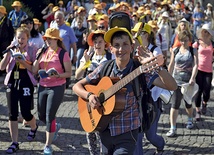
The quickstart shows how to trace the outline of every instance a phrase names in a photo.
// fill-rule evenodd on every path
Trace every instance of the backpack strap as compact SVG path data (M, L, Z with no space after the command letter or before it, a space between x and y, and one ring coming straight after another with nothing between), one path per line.
M65 73L65 69L63 61L64 55L66 51L66 50L62 48L59 54L59 59L61 64L64 71Z
M104 77L105 76L110 76L111 73L114 65L114 59L112 60L110 60L105 63L100 73L100 78Z
M174 53L174 59L177 54L178 54L180 47L178 47L173 51Z
M158 46L154 45L153 46L150 50L153 54L154 49Z
M189 46L189 50L191 54L191 55L194 59L194 51L192 46ZM177 54L178 54L180 47L177 47L174 51L174 59Z

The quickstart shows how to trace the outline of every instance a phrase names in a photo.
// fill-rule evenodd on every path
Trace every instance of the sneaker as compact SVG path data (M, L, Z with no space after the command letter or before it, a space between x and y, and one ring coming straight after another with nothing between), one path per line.
M170 129L166 134L167 137L174 137L176 134L176 129Z
M186 128L188 129L192 129L194 126L193 122L190 120L186 123Z
M53 138L53 142L56 141L58 134L59 131L61 127L61 124L60 123L56 123L56 130Z
M195 120L197 121L201 121L201 112L199 111L200 112L196 112Z
M205 115L207 110L207 104L202 103L202 107L201 112L204 116Z
M53 151L52 147L50 146L45 146L44 151L44 155L52 155Z

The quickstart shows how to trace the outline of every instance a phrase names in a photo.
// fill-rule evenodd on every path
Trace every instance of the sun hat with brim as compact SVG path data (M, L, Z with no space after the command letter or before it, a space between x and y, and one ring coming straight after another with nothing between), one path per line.
M103 35L107 32L103 30L97 30L92 32L88 35L87 41L89 46L93 46L94 44L92 39L95 33L96 34L103 34Z
M186 20L186 18L183 18L177 22L179 23L184 22L184 23L188 23L189 25L189 21Z
M58 6L54 6L52 10L54 12L59 11L60 10Z
M212 7L212 5L213 4L209 3L208 2L207 7Z
M135 33L141 30L141 31L148 32L146 33L151 34L151 26L150 25L146 23L138 22L139 23L135 24L134 29L133 27L132 32L136 32Z
M34 24L39 25L40 25L40 23L38 19L37 18L33 18L33 20Z
M158 29L159 28L157 24L157 21L151 20L150 21L149 20L147 24L151 26L153 28L157 28Z
M53 3L49 3L48 6L48 7L53 6L55 5Z
M102 10L103 9L101 4L97 4L93 7L100 10Z
M95 15L89 15L87 19L87 21L96 21L96 19Z
M211 28L211 25L209 24L204 24L198 31L202 32L200 31L204 30L208 31L211 36L214 37L214 32Z
M0 6L0 13L5 14L7 14L6 9L4 6Z
M107 22L109 22L109 18L108 15L104 14L100 16L99 19L99 20L103 20Z
M186 84L182 84L181 87L181 93L183 94L183 98L187 103L191 105L192 104L192 100L195 96L198 91L199 87L198 84L194 83L195 84L191 85L188 83L184 83Z
M14 1L12 5L10 6L14 7L18 7L16 6L21 7L22 7L22 4L18 1Z
M62 4L63 6L63 1L59 1L58 4Z
M168 19L169 15L168 12L164 11L166 12L163 12L162 17L167 17Z
M111 43L111 39L113 34L120 31L125 32L128 34L132 41L133 39L133 38L131 34L126 28L120 27L115 27L113 28L112 28L106 32L104 36L104 40L108 43Z
M54 28L48 28L46 31L44 36L43 37L44 40L46 40L46 38L57 39L61 41L63 40L59 35L60 33L58 29Z
M137 12L133 12L132 15L132 17L135 16L139 18L139 16Z
M83 12L81 11L86 11L86 9L84 7L80 6L79 8L78 6L77 13Z
M144 14L147 15L152 15L152 14L151 10L146 10Z

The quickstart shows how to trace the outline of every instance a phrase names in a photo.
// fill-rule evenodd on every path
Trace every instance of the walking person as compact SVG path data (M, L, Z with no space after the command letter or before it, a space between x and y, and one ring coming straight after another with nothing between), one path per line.
M59 30L52 28L48 28L45 33L44 38L48 47L45 51L38 55L36 60L33 65L33 72L36 74L40 69L44 69L46 71L53 67L58 73L58 74L49 75L47 78L40 78L39 82L38 93L38 105L37 107L39 119L40 120L45 123L46 127L46 141L44 149L44 154L50 155L53 151L51 146L52 142L56 140L58 132L61 127L60 123L56 123L56 114L59 107L62 101L64 94L66 82L66 78L71 76L71 63L69 53L65 51L64 46L62 42L62 38L59 35ZM62 64L59 56L64 50L64 55L62 59L63 64Z
M32 64L36 58L36 53L37 51L35 47L28 44L28 40L30 36L30 33L27 27L21 27L16 30L16 34L15 34L18 44L14 51L23 55L24 59L16 58L12 56L11 52L7 52L4 57L0 63L0 70L3 70L7 68L7 74L5 78L4 83L7 87L7 100L9 111L9 126L12 142L10 146L5 152L9 154L15 153L19 149L18 136L18 112L19 108L18 103L19 101L20 105L21 113L23 117L29 124L31 129L27 136L27 140L32 141L35 137L38 126L35 118L31 113L31 103L33 99L34 86L37 83L32 73Z
M212 68L213 56L213 52L214 52L212 43L212 39L214 35L214 33L211 29L209 24L204 24L201 29L200 28L197 32L197 36L199 39L198 41L193 44L193 47L198 49L198 72L196 78L196 82L199 86L199 89L198 94L195 101L196 111L196 115L195 117L196 121L200 121L201 119L201 114L204 114L205 116L207 109L207 102L209 101L210 97L211 86L213 67Z
M188 84L193 86L195 84L195 80L197 73L198 62L197 51L195 50L190 46L189 47L189 42L192 38L192 36L188 31L184 30L178 34L178 39L181 44L180 48L176 48L171 54L170 62L169 67L168 66L169 71L175 79L177 83L178 87L176 91L174 91L174 92L171 99L170 120L170 129L166 134L166 136L171 137L175 136L176 134L176 123L178 115L179 108L181 103L181 100L184 99L187 115L188 115L188 119L186 124L186 128L191 130L194 126L193 121L193 109L192 104L187 102L188 101L183 98L181 91L182 84Z
M97 68L101 63L105 63L106 61L110 60L112 55L104 48L107 48L107 44L104 40L104 37L105 31L101 30L97 30L95 31L90 33L87 39L87 41L90 47L89 48L89 49L84 51L84 54L80 61L80 65L77 69L75 73L75 78L78 79L84 78L87 75ZM99 154L104 155L106 152L107 154L106 149L101 142L99 134L99 132L93 132L89 133L86 133L87 143L88 141L90 155L95 155ZM99 147L98 149L97 145L98 143Z
M111 118L107 123L107 127L103 129L100 133L101 140L103 144L108 150L108 154L115 154L132 155L135 149L136 144L140 125L139 110L138 103L135 96L134 96L132 84L130 83L125 86L126 90L122 98L126 100L124 104L124 110ZM133 60L130 56L133 51L132 36L126 28L116 27L107 31L104 37L105 41L111 44L110 48L111 52L115 55L115 60L112 61L114 65L110 69L110 77L116 77L122 80L124 76L130 73L134 65ZM73 91L79 96L87 101L92 110L96 109L98 110L102 110L101 104L97 95L87 91L84 87L87 84L91 84L101 78L102 70L105 66L104 64L100 64L94 71L78 82L73 86ZM149 82L160 87L172 90L176 89L176 84L174 80L169 73L163 69L158 72L159 77L157 76L148 81ZM138 47L139 53L139 58L141 63L145 63L146 60L151 59L153 53L147 53L140 47Z

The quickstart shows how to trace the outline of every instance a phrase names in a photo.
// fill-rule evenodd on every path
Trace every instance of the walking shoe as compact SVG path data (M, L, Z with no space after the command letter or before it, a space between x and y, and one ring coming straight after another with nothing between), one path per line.
M53 151L52 147L50 146L45 146L44 151L44 155L52 155Z
M195 120L197 121L201 121L201 112L199 111L197 112L196 113Z
M201 112L204 116L205 115L207 110L207 104L202 103L202 107Z
M176 134L176 129L170 129L166 134L167 137L174 137Z
M56 123L56 130L54 134L53 141L53 142L56 141L58 134L59 131L61 127L61 124L60 123Z
M186 123L186 128L188 129L192 129L194 126L193 122L190 120Z

